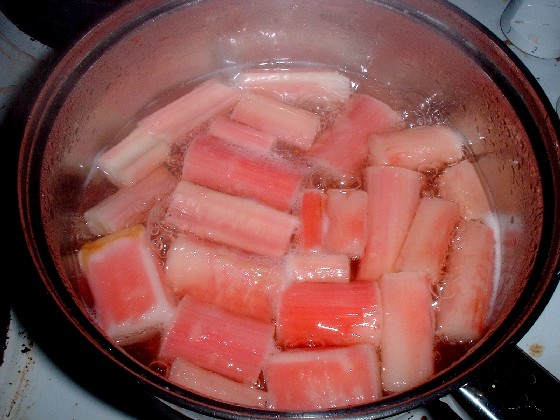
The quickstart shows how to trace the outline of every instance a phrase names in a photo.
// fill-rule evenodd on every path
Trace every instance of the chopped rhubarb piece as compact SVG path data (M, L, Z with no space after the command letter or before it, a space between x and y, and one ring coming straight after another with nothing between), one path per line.
M335 121L317 140L305 155L317 164L329 168L346 175L358 173L365 164L369 150L368 135L372 133L380 133L398 129L401 123L401 115L384 103L371 96L363 94L353 94L342 112Z
M481 177L478 173L474 164L467 160L463 160L455 165L448 167L443 171L438 180L438 189L441 197L457 203L464 218L485 221L487 217L491 214L491 207L489 199L482 184Z
M336 174L345 175L350 175L357 174L361 168L365 165L368 152L367 133L357 134L355 128L348 119L344 116L339 118L319 136L317 140L307 152L305 156L309 159L312 165L327 168Z
M368 194L368 236L364 253L358 274L358 278L364 280L377 280L382 274L394 271L394 266L419 203L422 178L418 172L403 168L388 166L367 167L365 174L366 190Z
M307 253L288 253L285 260L286 269L289 279L296 281L325 282L348 282L350 279L350 261L347 255L326 253L309 252Z
M324 218L324 210L326 199L326 195L322 190L316 189L305 189L302 194L302 201L300 213L301 222L300 225L301 229L300 236L301 246L307 250L317 249L322 245Z
M250 90L261 95L265 95L312 110L326 110L333 109L347 101L351 93L351 82L347 77L335 71L329 70L294 70L289 71L263 70L253 70L242 73L236 77L236 85L241 88Z
M238 101L242 93L240 89L227 86L216 80L210 80L176 100L147 116L138 122L138 127L163 137L169 143L176 142L178 138L186 135L190 132L209 120L214 116L226 111L233 107Z
M225 310L265 321L271 322L273 315L273 305L276 300L276 295L284 278L278 261L264 259L237 253L220 247L207 244L201 244L201 240L181 235L171 244L166 264L166 272L168 281L173 287L177 295L181 297L188 294L205 303L209 303Z
M326 228L323 242L325 249L337 253L342 253L352 258L362 257L364 250L367 234L367 221L368 193L362 190L352 190L331 189L327 190L326 210L325 212Z
M96 318L102 328L110 338L121 344L128 344L139 341L149 335L158 332L168 320L174 311L175 303L172 293L164 286L163 273L151 249L149 235L141 224L106 236L84 245L80 250L78 255L80 266L87 279L93 298Z
M378 346L380 340L382 323L379 290L377 282L368 282L352 281L343 283L294 282L287 287L281 295L277 320L277 342L283 348L306 347L339 346L360 343L371 343Z
M96 164L107 176L112 183L120 187L129 186L139 181L165 162L170 154L170 145L160 136L140 128L136 128L122 140L112 147L104 152L96 158Z
M233 120L247 125L276 136L287 143L301 149L306 150L312 145L318 133L321 126L321 122L319 116L304 109L296 107L268 97L256 94L244 94L232 111L231 117Z
M185 294L179 305L173 319L164 333L160 350L159 359L173 362L178 356L202 368L219 374L238 382L251 385L256 384L266 358L275 351L273 335L274 327L272 323L260 321L230 313L200 302Z
M227 141L234 144L251 150L263 152L269 152L273 147L277 140L277 136L264 132L232 120L219 114L210 124L208 129L208 133L213 136Z
M402 115L391 107L386 103L372 96L364 94L354 94L350 99L348 106L347 117L350 123L354 125L360 133L365 133L369 134L376 133L383 133L393 131L402 127Z
M268 360L263 369L263 373L267 387L271 406L275 410L297 411L304 410L308 411L350 406L374 402L382 397L378 356L376 350L371 346L364 343L345 347L318 349L297 349L279 352L275 354Z
M420 126L387 133L371 135L369 139L370 149L369 159L370 165L385 165L398 166L414 170L435 169L458 162L463 156L463 138L457 130L446 126L435 125L433 126Z
M265 408L268 394L264 391L254 387L234 381L215 373L199 367L185 359L179 357L173 361L169 375L169 380L187 389L210 398L219 400L230 403L243 405L248 407Z
M98 157L97 164L115 185L122 186L133 184L145 176L166 161L170 152L170 146L182 136L186 136L190 132L201 125L212 117L230 108L238 102L242 90L224 85L214 80L211 80L139 121L136 128L124 139Z
M285 278L279 262L274 259L261 259L223 250L225 251L218 253L214 263L214 284L207 285L206 290L200 290L200 294L214 294L213 303L218 306L236 313L269 322L273 320L275 305L278 299L278 293Z
M165 267L166 278L168 283L176 295L181 298L190 290L197 290L202 286L206 284L211 284L214 280L214 274L212 265L215 259L216 247L210 245L199 239L184 235L178 235L169 245Z
M100 235L114 232L139 223L144 222L147 212L159 201L166 197L173 189L178 180L166 169L161 166L132 186L121 188L114 193L85 212L84 217L91 234Z
M384 274L379 281L383 312L383 327L381 337L381 362L382 368L381 375L384 389L388 394L407 390L426 381L434 374L434 358L435 328L432 301L431 283L426 273L420 272L402 272Z
M241 249L245 251L267 256L282 256L289 250L291 237L297 226L298 221L297 217L249 199L232 196L184 181L180 181L172 194L171 201L165 217L167 223L181 231Z
M249 153L222 140L209 135L203 134L192 141L189 146L184 158L182 179L219 191L237 196L252 198L283 211L289 210L297 197L300 185L304 177L303 169L283 159L274 159L260 155Z
M493 283L495 264L495 240L493 231L488 225L475 221L462 221L452 245L447 266L446 274L441 285L437 307L437 335L446 341L453 342L467 342L478 339L482 336L487 327L489 308L493 291Z
M433 282L438 280L446 258L456 226L460 219L459 207L454 203L443 199L425 197L421 199L397 261L394 268L398 271L425 271Z

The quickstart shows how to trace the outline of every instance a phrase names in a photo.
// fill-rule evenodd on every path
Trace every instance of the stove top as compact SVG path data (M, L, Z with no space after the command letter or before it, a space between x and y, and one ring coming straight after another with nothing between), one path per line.
M4 296L0 294L0 347L5 340L0 370L0 413L4 419L27 419L31 420L49 418L92 420L97 419L116 420L145 417L130 407L133 402L121 398L107 398L97 395L103 395L79 385L76 380L51 360L25 329ZM28 26L22 25L16 26L17 20L11 20L8 13L0 13L0 123L4 120L11 104L27 81L32 71L54 55L60 39L45 39L41 42L33 39ZM549 100L558 112L560 93L560 59L543 59L527 54L519 49L506 38L500 26L500 18L509 2L502 0L449 0L469 14L506 42L540 84ZM517 344L527 357L542 367L544 376L548 372L553 385L559 386L560 370L560 287L558 287L544 311L533 326ZM472 398L467 389L461 390L458 395L441 398L449 411L437 411L443 406L431 406L428 410L420 409L395 417L395 419L412 419L449 418L453 415L459 418L494 418L491 413L465 411L455 397ZM4 281L15 281L17 277L9 277ZM490 389L495 385L488 382Z

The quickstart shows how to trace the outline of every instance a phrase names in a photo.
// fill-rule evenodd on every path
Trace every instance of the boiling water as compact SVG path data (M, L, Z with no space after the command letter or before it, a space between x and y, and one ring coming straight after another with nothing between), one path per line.
M72 240L68 250L70 263L68 269L76 289L94 319L93 300L85 279L81 274L76 263L75 254L83 244L95 238L90 234L83 220L82 213L95 204L116 191L116 187L111 184L100 171L94 168L85 181L71 176L67 181L73 191L79 191L79 203L73 222L71 236ZM348 75L353 82L353 92L367 93L385 102L402 113L406 127L434 124L447 124L448 105L438 101L438 97L420 98L415 93L395 91L359 75ZM160 222L165 209L165 202L149 212L146 223L149 230L152 234L153 248L163 268L171 242L177 233ZM125 350L134 358L162 375L167 375L168 366L157 360L161 335L155 335L141 342L125 346ZM435 348L435 362L436 372L444 369L460 358L476 342L448 343L437 341ZM362 180L354 177L340 178L333 179L321 172L317 172L307 179L305 187L322 188L340 188L355 189L362 188ZM191 133L176 145L167 165L171 172L179 178L181 173L182 155L190 140L206 127L202 127L197 132ZM138 117L138 120L201 83L202 79L187 84L171 91L163 97L148 106ZM421 168L426 181L423 192L424 196L437 196L436 181L442 169L429 167ZM323 129L331 124L337 114L337 110L323 109L319 107L311 110L321 115ZM242 69L234 69L208 76L228 80L235 80L235 76ZM501 257L500 248L495 254L494 295L499 279ZM500 229L497 217L492 216L486 223L492 227L495 233L496 243L500 245ZM115 135L114 143L122 137L135 125L136 119ZM275 151L285 157L293 153L293 149L280 147ZM352 273L357 273L361 261L355 259L352 263Z

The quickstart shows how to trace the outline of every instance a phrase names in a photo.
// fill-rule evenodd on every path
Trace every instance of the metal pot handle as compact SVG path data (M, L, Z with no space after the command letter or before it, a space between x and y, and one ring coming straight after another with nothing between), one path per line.
M474 419L519 419L558 418L560 413L559 402L557 397L560 393L560 381L552 375L517 346L512 345L505 348L500 356L496 358L470 382L450 394L451 398L470 416Z

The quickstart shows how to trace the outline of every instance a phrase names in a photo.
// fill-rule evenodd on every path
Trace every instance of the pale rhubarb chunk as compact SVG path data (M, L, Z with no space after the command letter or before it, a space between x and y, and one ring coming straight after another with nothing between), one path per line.
M208 121L213 117L230 109L238 102L242 93L239 89L228 86L216 80L210 80L196 88L139 121L137 126L149 132L163 137L168 143L172 143Z
M361 94L353 94L350 98L341 112L336 118L333 124L324 131L305 155L316 165L325 167L338 174L347 175L355 175L359 173L366 163L369 150L368 136L372 133L380 133L398 129L401 123L401 115L386 104L369 95Z
M100 155L97 159L96 163L99 168L106 173L111 182L118 186L130 185L138 181L165 162L169 156L172 144L216 115L230 108L238 101L241 94L240 89L229 87L214 80L211 80L139 121L133 131L118 143Z
M182 297L187 294L201 301L231 312L261 320L271 322L273 317L274 302L284 277L283 270L279 262L274 259L265 259L239 253L217 246L203 243L200 239L179 235L170 245L165 267L167 279L178 297Z
M150 238L143 225L138 225L106 236L84 245L78 253L80 267L86 278L93 297L96 320L110 338L123 345L140 341L150 335L160 331L172 315L175 308L175 301L171 292L165 287L163 273L151 248Z
M208 134L227 141L231 143L250 150L260 152L270 152L277 141L277 136L261 131L247 125L236 122L225 116L219 115L213 119L208 128Z
M267 256L283 256L289 248L291 237L297 226L298 220L296 216L275 209L250 199L233 196L191 183L183 180L179 182L172 193L170 205L165 216L165 221L171 226L183 232L188 233L249 252Z
M275 350L273 337L274 327L272 323L260 321L228 312L200 302L185 294L179 304L173 318L164 332L159 354L159 360L173 362L178 356L202 368L213 372L240 383L251 385L256 384L265 361Z
M280 139L288 144L307 151L313 143L320 129L321 123L319 116L311 112L263 95L253 94L245 94L241 98L231 113L232 120L242 123L276 136Z
M291 70L287 71L277 70L251 70L242 73L235 78L236 85L242 89L246 89L259 94L268 96L309 109L332 109L347 101L351 93L351 82L347 77L335 71L329 70Z
M114 232L133 225L144 222L147 214L151 208L166 197L173 189L178 180L164 167L160 166L147 176L134 185L121 188L111 195L84 212L86 224L91 233L95 235L101 235Z
M372 346L364 344L350 346L318 349L298 349L280 352L273 355L266 363L263 369L263 373L268 391L270 404L273 409L291 411L327 409L343 407L374 402L382 397L382 390L380 382L379 362L377 352Z
M165 162L170 154L170 146L161 136L136 127L133 131L115 145L98 156L95 163L97 167L106 174L107 178L115 185L121 187L129 186L139 181Z
M313 252L301 253L295 252L286 254L285 263L287 275L289 280L298 281L331 282L348 282L350 279L350 261L347 255L317 252Z
M395 266L396 271L425 271L433 282L438 280L453 237L455 228L460 219L459 207L454 203L443 199L425 197L421 199Z
M360 343L369 343L377 346L380 341L382 325L381 300L377 283L373 282L350 281L345 283L331 282L320 283L312 282L295 282L289 285L281 295L277 320L276 338L279 345L283 348L328 346L339 346Z
M489 307L493 290L493 283L495 264L495 240L493 231L488 225L475 221L462 221L452 245L449 257L446 273L441 285L437 306L437 335L447 342L466 342L479 339L485 331L487 327Z
M323 243L325 248L329 251L347 255L351 258L359 258L363 255L367 234L367 220L368 198L367 192L360 190L328 189L327 194L325 217L326 223Z
M180 234L170 243L167 255L165 266L166 279L176 296L181 298L188 292L194 293L199 290L201 285L209 284L214 281L213 263L215 258L216 247L205 242L197 238Z
M259 154L249 153L222 140L203 133L191 142L184 156L182 179L219 191L236 196L252 198L280 210L285 211L291 208L297 196L304 174L303 168L298 167L284 159L276 158Z
M451 127L439 125L421 126L380 134L374 134L369 137L369 144L370 148L369 161L370 165L386 165L404 167L412 170L437 169L458 162L463 156L463 138L459 132Z
M366 190L368 194L368 236L364 253L358 273L358 278L364 280L377 280L381 275L395 270L395 264L416 211L420 200L420 191L422 184L422 177L418 172L403 168L387 166L366 167L365 176Z
M383 312L383 325L381 337L381 357L383 390L388 393L401 392L412 388L428 380L434 373L434 348L435 328L432 301L431 283L425 272L401 272L384 274L379 281Z
M456 164L445 169L440 176L438 180L438 190L441 197L457 203L464 218L485 221L487 217L491 214L491 207L489 198L481 181L481 176L476 169L475 165L466 159Z
M267 398L268 393L253 386L242 384L220 375L202 368L180 357L174 360L171 366L168 379L173 382L181 386L194 392L210 398L230 403L243 405L248 407L263 408L266 406Z

